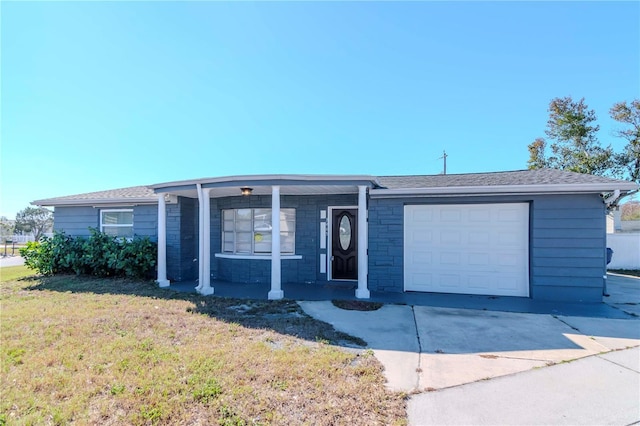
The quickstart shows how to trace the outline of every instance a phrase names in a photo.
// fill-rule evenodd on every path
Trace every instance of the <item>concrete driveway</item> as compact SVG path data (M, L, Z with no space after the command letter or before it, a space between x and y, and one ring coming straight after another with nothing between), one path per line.
M319 302L298 302L309 315L332 324L336 329L363 338L384 366L389 389L414 393L408 403L409 424L631 424L640 420L640 319L611 319L403 305L385 305L377 311L363 312L338 309L329 301ZM628 285L629 293L616 303L625 304L640 303L640 281L629 282L622 279L620 283ZM610 293L616 292L616 284L609 281Z

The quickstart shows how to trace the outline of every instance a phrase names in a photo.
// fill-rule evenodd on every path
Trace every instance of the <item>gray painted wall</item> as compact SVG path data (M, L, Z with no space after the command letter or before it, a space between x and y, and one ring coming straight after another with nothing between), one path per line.
M198 275L198 231L199 227L198 220L198 200L179 196L177 204L167 204L167 278L171 281L191 281L196 279Z
M404 204L446 204L504 202L530 202L530 296L538 300L579 301L598 302L602 300L603 279L606 261L605 207L599 195L559 195L432 198L374 199L369 200L369 288L373 291L403 292L403 244Z
M64 232L69 235L87 237L90 235L89 228L99 228L99 209L92 207L55 207L54 212L54 224L53 228L54 232Z
M514 202L530 202L530 293L532 298L539 300L553 300L598 302L602 300L602 290L606 261L605 207L599 195L557 195L389 199L375 198L369 200L369 288L373 291L403 292L403 233L405 204L420 204ZM327 281L326 275L319 272L319 254L328 252L319 248L320 228L320 210L326 210L328 206L357 205L357 194L313 196L281 196L281 207L296 209L296 254L303 257L298 260L283 260L282 265L282 282L315 283ZM198 264L198 202L194 199L180 197L177 204L167 204L167 254L168 278L173 281L196 280ZM221 210L229 208L271 208L271 196L211 198L211 272L214 279L245 283L270 281L270 262L263 260L247 260L215 258L221 249ZM89 227L99 227L99 209L92 207L56 207L54 215L54 230L77 236L89 236ZM134 211L134 234L157 240L157 206L135 206Z
M144 205L140 206L114 206L106 208L100 208L87 206L81 207L55 207L54 212L54 232L59 232L64 231L67 235L87 237L90 235L89 227L99 229L100 225L100 210L125 209L133 209L134 219L134 234L143 237L148 237L155 241L157 240L157 205Z
M292 282L313 284L326 281L326 274L320 272L319 266L320 242L320 210L326 210L328 206L357 205L357 194L344 194L340 195L298 196L281 196L281 208L296 208L296 242L295 255L301 255L302 259L282 260L282 283ZM226 197L211 200L211 250L212 254L211 269L213 278L228 281L244 283L253 282L270 282L271 266L270 261L264 260L226 259L212 257L221 251L221 210L233 208L271 208L271 196L250 196L248 197Z

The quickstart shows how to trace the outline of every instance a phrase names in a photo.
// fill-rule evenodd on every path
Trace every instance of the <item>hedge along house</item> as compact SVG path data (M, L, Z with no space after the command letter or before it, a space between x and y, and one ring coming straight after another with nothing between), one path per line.
M432 292L522 297L539 300L600 302L606 282L606 210L622 195L639 188L635 183L563 171L545 169L507 172L424 176L266 175L223 177L174 182L35 201L39 206L55 206L54 230L74 235L88 235L90 226L118 236L147 235L158 242L158 285L167 287L171 281L198 281L197 291L204 295L213 294L216 280L234 283L270 283L269 299L279 299L285 296L287 283L313 285L352 282L356 298L370 298L370 292Z

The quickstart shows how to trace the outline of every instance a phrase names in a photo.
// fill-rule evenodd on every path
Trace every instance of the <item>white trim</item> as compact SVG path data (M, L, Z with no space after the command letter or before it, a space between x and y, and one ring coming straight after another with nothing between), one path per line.
M157 198L154 196L147 198L120 198L98 199L66 200L48 202L48 200L36 200L30 203L31 205L42 206L48 206L53 207L60 206L89 207L102 208L112 206L116 207L121 206L131 207L141 205L157 205Z
M326 221L322 221L321 223L320 221L320 249L322 250L326 250L327 246L327 223Z
M328 212L327 217L327 281L355 281L357 280L334 279L332 276L332 260L331 262L332 254L332 245L333 223L333 210L338 209L349 209L358 210L358 206L328 206L327 209Z
M248 255L240 254L220 253L216 253L213 255L217 258L232 259L258 260L271 260L273 256L269 255ZM281 255L280 258L282 260L295 260L302 259L302 255Z
M323 175L301 174L267 174L263 175L245 175L218 177L175 181L151 185L148 188L157 189L175 186L182 186L200 184L204 185L218 183L229 183L247 181L266 181L264 186L271 186L271 181L277 180L284 181L324 182L327 181L345 181L345 185L351 185L353 181L370 181L371 183L379 185L377 177L370 175Z
M157 281L159 287L167 287L171 284L167 278L166 247L166 205L164 195L160 194L158 198L158 231L157 254L158 258Z
M134 220L134 209L132 208L128 209L124 209L120 208L121 209L100 209L100 217L99 222L100 232L105 232L104 230L105 224L104 226L103 219L104 213L109 213L130 212L132 215L131 224L107 224L106 227L117 228L131 228L132 232L132 236L133 238ZM130 236L125 238L131 238Z
M274 185L272 188L272 232L271 241L272 245L271 252L271 288L268 294L268 300L275 300L282 299L284 296L281 286L281 262L280 231L280 208L281 204L280 195L280 186Z
M637 184L630 182L618 182L611 184L604 183L582 184L549 184L527 185L506 185L484 186L456 186L413 188L381 189L370 189L370 198L379 198L405 196L438 196L450 194L461 195L484 195L507 194L511 195L524 194L534 194L565 193L569 194L582 193L597 193L605 191L614 191L615 189L626 190L632 190L637 188Z
M195 289L198 293L202 289L203 283L204 270L203 266L204 250L204 219L204 206L202 190L201 185L198 184L196 187L198 198L198 219L199 224L198 233L198 284Z
M357 246L358 262L358 276L357 274L358 284L357 289L355 294L356 298L362 299L366 299L370 298L370 292L368 289L368 257L367 253L368 243L368 218L366 186L358 186L359 191L358 200L358 211L357 215L358 219L357 227L358 233L357 238L358 248Z
M327 254L323 253L321 254L320 255L320 273L322 274L326 274L327 270Z
M210 188L202 188L203 202L203 212L202 217L204 218L203 223L203 262L202 273L203 271L200 293L203 295L212 295L214 292L214 288L210 286L211 266L210 264L211 260L210 250L211 242L211 233L210 229L211 225L210 214L210 207L211 201L209 197Z

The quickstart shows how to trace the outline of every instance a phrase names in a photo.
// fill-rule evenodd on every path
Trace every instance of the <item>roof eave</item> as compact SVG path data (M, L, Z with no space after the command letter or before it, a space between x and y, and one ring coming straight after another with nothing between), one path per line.
M158 202L157 198L150 198L147 197L143 198L122 198L100 199L78 199L62 200L50 199L38 200L31 202L32 205L44 207L45 206L49 207L78 206L95 206L118 205L148 205L157 204Z
M264 181L267 186L272 182L276 181L283 182L307 182L311 183L316 182L321 183L329 181L344 181L346 185L352 182L357 182L368 181L374 186L381 186L377 177L369 175L323 175L285 174L267 174L265 175L244 175L197 179L169 182L151 185L149 187L157 192L160 190L175 187L180 187L182 188L199 184L204 185L228 183L232 184L236 183L241 184L248 181L254 183L257 181Z
M378 198L408 196L429 196L452 195L497 195L540 194L561 194L584 193L594 193L613 192L614 190L627 191L633 191L638 189L638 185L631 182L617 182L613 184L607 183L579 184L548 184L526 185L518 185L447 187L413 188L379 189L371 189L370 194L372 198Z

